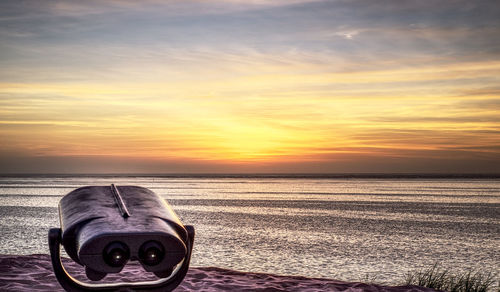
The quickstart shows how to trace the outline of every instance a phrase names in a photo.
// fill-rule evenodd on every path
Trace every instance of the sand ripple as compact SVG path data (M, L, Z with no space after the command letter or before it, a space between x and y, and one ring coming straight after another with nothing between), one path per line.
M319 279L291 276L281 276L257 273L247 273L212 267L191 268L185 279L175 291L301 291L431 291L435 290L415 286L401 287L390 287L360 283L351 283L325 279ZM63 291L53 274L49 255L14 256L10 255L0 255L0 291ZM109 282L125 280L139 280L150 279L154 277L144 272L140 266L136 264L128 266L121 274L108 275L105 280ZM83 269L75 263L69 260L65 260L64 265L75 278L84 279Z

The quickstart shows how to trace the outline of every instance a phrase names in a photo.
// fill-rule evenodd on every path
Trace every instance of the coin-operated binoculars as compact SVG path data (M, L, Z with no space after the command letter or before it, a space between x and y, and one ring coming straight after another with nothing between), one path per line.
M194 238L194 227L184 226L164 199L148 189L135 186L112 186L89 186L76 189L62 198L59 204L60 228L52 228L49 232L49 245L54 272L61 286L68 291L171 291L180 284L188 270ZM62 245L72 260L85 267L87 278L92 281L99 281L109 273L119 273L128 261L139 261L145 270L153 273L160 279L151 281L120 283L112 283L82 282L70 276L62 264L60 256L60 245Z

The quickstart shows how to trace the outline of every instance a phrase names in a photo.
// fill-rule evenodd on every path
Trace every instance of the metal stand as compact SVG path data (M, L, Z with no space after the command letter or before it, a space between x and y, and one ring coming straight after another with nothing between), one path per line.
M185 226L188 233L188 239L186 243L187 253L182 262L178 264L172 273L168 278L152 281L125 283L109 283L95 284L82 282L74 278L67 272L62 264L60 254L61 238L62 232L60 228L53 228L49 230L48 239L53 269L57 279L63 288L67 291L83 292L90 291L172 291L182 282L188 270L193 244L195 232L193 226Z

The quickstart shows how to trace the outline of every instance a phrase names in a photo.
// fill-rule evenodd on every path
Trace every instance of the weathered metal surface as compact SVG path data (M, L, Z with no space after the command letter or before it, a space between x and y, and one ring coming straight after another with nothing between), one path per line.
M110 243L118 241L124 243L130 249L130 260L139 260L139 248L146 242L153 240L162 244L165 250L165 256L159 264L153 266L143 265L146 271L159 272L170 270L185 257L186 253L187 232L175 213L163 198L146 188L134 186L117 186L114 192L114 186L89 186L74 190L61 199L59 206L59 210L62 233L62 243L69 256L78 263L98 272L109 273L119 272L123 267L111 267L104 262L103 251Z

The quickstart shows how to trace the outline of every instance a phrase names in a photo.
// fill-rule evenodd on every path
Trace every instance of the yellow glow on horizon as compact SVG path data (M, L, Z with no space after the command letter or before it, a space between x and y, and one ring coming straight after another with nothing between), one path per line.
M372 71L327 73L301 72L309 66L298 66L298 70L257 68L253 72L276 72L241 76L215 75L206 81L185 79L174 82L145 81L113 82L108 80L66 83L0 83L1 104L0 113L0 139L10 142L2 145L3 150L13 152L19 151L39 155L98 155L166 159L170 158L224 161L262 162L321 159L324 155L383 154L382 150L398 149L403 156L404 151L444 149L449 146L468 147L495 145L500 139L481 135L479 131L495 131L499 129L499 108L486 106L499 98L496 94L485 91L481 79L498 80L500 75L500 62L483 62ZM440 83L429 84L432 80ZM464 141L464 137L473 139Z

